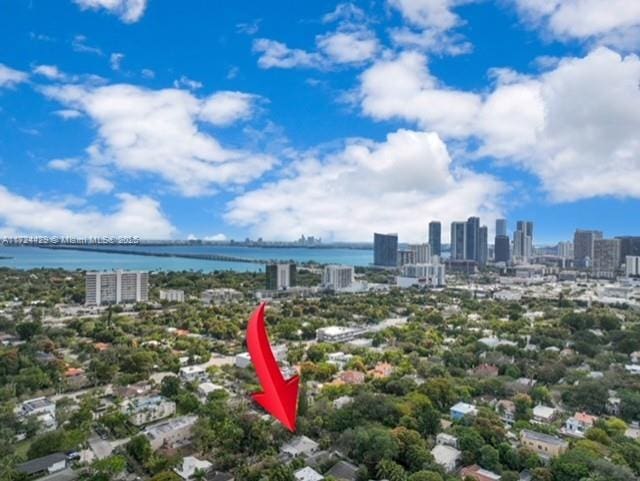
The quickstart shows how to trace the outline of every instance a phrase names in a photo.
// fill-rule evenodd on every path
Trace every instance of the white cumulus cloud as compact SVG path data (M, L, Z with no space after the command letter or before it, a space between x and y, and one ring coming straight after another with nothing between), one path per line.
M426 238L425 219L439 218L446 223L455 220L464 219L473 214L479 214L488 221L500 214L501 195L506 187L494 177L454 168L445 144L436 133L399 130L388 135L385 141L378 143L363 139L351 141L339 152L320 158L309 156L295 163L289 176L241 195L229 203L225 219L232 224L250 228L254 235L272 239L296 239L303 233L311 233L332 240L370 240L373 231L396 231L404 240L418 241Z
M91 208L75 210L66 204L21 196L10 191L5 186L0 186L0 230L24 235L39 234L77 236L137 236L157 239L170 237L177 231L163 213L158 202L148 196L136 196L124 193L117 195L117 204L111 212L101 212Z
M0 87L12 87L20 83L24 82L28 79L28 75L24 72L11 68L1 63L0 64Z
M215 187L244 184L259 177L276 163L276 159L269 155L224 147L216 138L202 130L198 121L202 120L216 124L227 123L248 116L246 104L240 102L223 102L216 95L200 98L187 91L176 89L151 90L128 84L118 84L105 86L67 85L46 87L42 89L45 95L60 102L67 107L84 113L96 123L98 131L97 139L88 147L89 161L94 166L114 166L124 172L153 174L159 176L184 195L193 196L211 193Z
M117 15L124 23L136 23L143 15L147 5L147 0L74 0L75 3L80 6L81 9L90 9L95 10L104 9L113 14Z

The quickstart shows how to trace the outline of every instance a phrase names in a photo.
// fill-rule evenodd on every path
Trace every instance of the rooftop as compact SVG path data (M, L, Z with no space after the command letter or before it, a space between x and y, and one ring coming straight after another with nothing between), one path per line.
M523 430L521 434L524 437L541 442L558 446L562 446L567 445L567 442L560 438L556 436L546 434L528 430Z

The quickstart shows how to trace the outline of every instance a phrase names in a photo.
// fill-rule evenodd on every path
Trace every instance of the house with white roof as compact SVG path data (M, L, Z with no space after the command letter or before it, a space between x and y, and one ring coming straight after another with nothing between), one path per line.
M319 473L313 469L309 467L305 467L294 472L294 476L297 481L323 481L324 477Z
M457 421L463 418L468 415L475 416L477 413L477 408L473 405L463 402L459 402L450 408L450 415L452 420Z
M188 481L192 480L198 472L204 472L206 473L210 471L213 465L208 461L199 459L193 456L188 456L183 459L182 464L173 469L183 480Z

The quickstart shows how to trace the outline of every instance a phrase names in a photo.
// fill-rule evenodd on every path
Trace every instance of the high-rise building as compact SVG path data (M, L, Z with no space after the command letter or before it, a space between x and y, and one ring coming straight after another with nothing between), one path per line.
M451 253L450 258L456 260L464 260L466 253L466 230L467 222L451 222L451 238L450 243Z
M495 230L495 235L498 236L507 236L507 223L506 219L496 219Z
M437 221L430 222L428 227L429 233L429 237L428 241L431 248L431 255L441 256L441 223Z
M266 265L266 290L285 290L296 285L296 265L293 263L275 263Z
M478 247L478 261L480 265L486 265L489 256L488 249L488 230L487 226L483 226L479 228Z
M148 272L134 272L118 270L113 272L98 272L96 271L86 272L85 282L86 298L86 305L97 306L111 304L134 303L148 301Z
M574 259L574 250L572 242L559 242L556 247L557 253L558 256L565 259Z
M469 217L467 221L466 232L466 248L465 259L479 261L479 247L480 249L479 239L480 219L477 217Z
M415 251L408 249L399 249L398 252L398 266L402 266L408 264L412 264L416 262L415 257Z
M513 247L513 257L515 261L523 262L527 262L533 254L533 222L527 221L518 221L516 231L514 232Z
M500 262L509 263L511 258L510 253L510 238L506 235L497 235L495 238L494 253L495 251L494 258L495 262Z
M626 256L625 259L626 277L640 277L640 256Z
M620 239L595 239L593 245L593 263L592 272L595 277L609 278L610 279L615 278L620 268Z
M329 287L337 290L347 288L353 284L354 278L354 270L353 266L343 265L326 265L323 272L322 282L325 287Z
M398 238L397 234L386 234L374 233L374 265L386 267L397 267L398 263Z
M616 239L620 239L621 243L621 259L625 259L627 255L628 256L640 256L640 236L620 236Z
M432 251L431 245L427 243L422 244L411 244L407 247L409 251L413 252L414 262L407 262L401 265L413 263L420 264L431 263Z
M593 261L594 255L594 241L603 238L602 231L577 229L574 235L574 259L577 267L586 268L590 267Z

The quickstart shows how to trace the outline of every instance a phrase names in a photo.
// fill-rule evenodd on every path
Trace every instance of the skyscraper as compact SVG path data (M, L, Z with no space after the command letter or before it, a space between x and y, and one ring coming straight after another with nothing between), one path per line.
M495 230L495 235L498 236L506 236L507 234L507 223L506 219L500 218L502 219L496 219Z
M397 234L386 234L374 233L374 265L385 267L397 267L398 263L398 238Z
M577 267L587 268L592 264L594 256L594 241L598 239L602 239L603 235L601 231L576 229L574 236L574 259Z
M533 222L529 221L518 221L516 231L514 232L513 247L513 258L518 261L523 262L528 262L529 258L533 255Z
M615 278L620 267L621 262L620 257L620 247L621 243L619 239L595 239L593 245L593 261L592 272L594 276L599 277L612 279Z
M467 221L466 232L466 248L465 259L479 261L479 239L480 219L477 217L469 217Z
M615 239L620 239L621 243L621 259L625 259L627 255L628 256L640 256L640 236L620 236Z
M495 238L495 244L494 249L495 253L494 258L495 262L499 262L510 263L510 241L509 236L505 235L497 235Z
M429 237L428 241L431 247L431 254L434 255L441 256L441 223L437 221L433 221L429 223L428 229L429 233Z
M278 263L276 264L268 264L266 267L266 289L271 290L284 290L296 285L296 265L292 263Z
M451 259L458 260L464 260L466 253L466 232L467 222L451 222L451 238L450 242L451 246Z
M486 265L488 258L488 226L483 226L479 228L478 247L478 261L480 265Z

